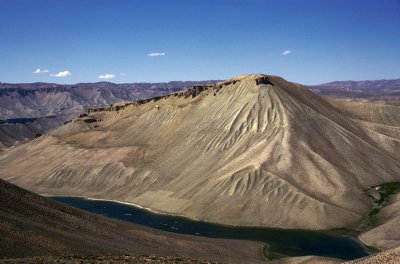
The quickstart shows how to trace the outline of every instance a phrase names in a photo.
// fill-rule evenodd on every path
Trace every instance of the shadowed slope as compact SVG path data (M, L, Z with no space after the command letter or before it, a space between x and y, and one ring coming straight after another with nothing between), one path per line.
M293 228L324 229L347 226L360 220L369 210L371 202L364 193L364 189L372 185L395 180L400 178L399 128L394 126L390 138L359 122L352 119L303 87L273 76L253 75L240 77L212 86L198 88L148 102L135 103L94 112L29 143L2 154L0 158L0 176L36 192L63 195L82 195L129 202L161 212L186 216L225 224Z
M9 147L16 144L16 143L25 141L33 138L41 132L37 129L31 126L27 125L15 124L10 125L6 124L8 125L0 125L0 150L4 148Z
M256 243L201 238L158 231L137 225L102 217L66 206L24 190L0 179L0 257L49 256L80 255L120 255L124 254L139 255L153 255L179 257L200 258L214 261L230 263L242 263L248 261L256 263L263 263L262 246Z

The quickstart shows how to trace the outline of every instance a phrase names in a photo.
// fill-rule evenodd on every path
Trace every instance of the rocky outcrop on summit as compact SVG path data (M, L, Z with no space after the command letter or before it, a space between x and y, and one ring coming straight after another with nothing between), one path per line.
M227 81L139 103L128 103L122 108L113 110L90 112L87 117L77 119L53 131L49 134L0 155L0 176L36 192L63 195L79 195L123 201L139 205L155 211L225 224L251 226L263 226L288 228L326 229L348 226L361 220L369 212L372 202L364 193L364 189L381 183L400 180L400 128L395 126L390 127L390 136L366 121L356 120L298 84L288 82L279 77L262 75L238 76ZM84 122L88 118L96 119L94 123Z

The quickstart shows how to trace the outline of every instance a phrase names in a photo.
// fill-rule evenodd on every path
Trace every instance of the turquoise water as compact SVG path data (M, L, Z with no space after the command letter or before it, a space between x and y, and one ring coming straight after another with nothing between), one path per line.
M155 214L143 209L128 205L108 201L90 200L82 198L68 197L51 197L55 200L72 206L81 209L105 216L131 222L156 229L170 232L200 236L215 238L234 239L238 239L256 241L265 243L269 245L268 252L272 254L291 256L296 256L313 255L331 257L349 260L354 259L368 255L368 253L358 240L354 237L342 235L338 235L326 232L299 230L293 230L270 228L253 228L226 226L199 221L192 220L182 217Z

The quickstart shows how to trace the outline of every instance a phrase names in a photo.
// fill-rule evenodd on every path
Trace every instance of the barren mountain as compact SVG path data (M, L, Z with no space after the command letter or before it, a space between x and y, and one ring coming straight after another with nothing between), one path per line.
M155 211L186 216L192 218L233 225L315 229L326 229L344 227L356 224L367 216L374 203L365 193L366 189L378 184L400 180L400 127L394 123L388 125L357 118L317 96L301 85L288 82L278 76L252 75L238 77L215 85L196 86L189 90L150 100L117 104L112 107L94 110L55 130L24 145L0 153L0 177L38 193L62 195L80 195L129 202ZM400 114L395 107L392 114ZM396 240L390 246L400 242Z
M60 261L73 262L73 255L86 256L81 258L90 260L86 255L108 255L109 261L113 259L110 254L118 256L129 254L133 256L127 259L146 261L145 257L140 258L139 255L150 255L161 256L157 260L165 260L172 259L170 263L174 263L183 258L182 263L206 263L196 259L228 263L263 263L262 244L240 241L202 238L159 231L126 222L114 220L79 210L29 192L0 179L0 259L6 257L12 257L53 256ZM12 259L7 263L46 263L53 262L51 258L39 258L35 259ZM121 256L117 259L123 260L125 256ZM191 258L193 262L189 262Z

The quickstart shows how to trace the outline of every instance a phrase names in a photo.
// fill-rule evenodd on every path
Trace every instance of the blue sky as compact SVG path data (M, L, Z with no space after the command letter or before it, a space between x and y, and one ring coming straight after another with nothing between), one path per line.
M355 80L400 78L400 0L394 0L301 0L156 0L0 0L0 82L50 82L65 83L92 82L105 80L119 83L123 82L222 79L241 74L260 73L279 75L289 80L306 84L314 84L338 80Z

